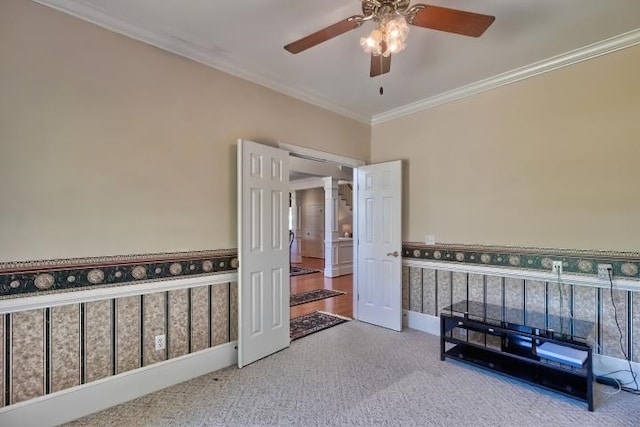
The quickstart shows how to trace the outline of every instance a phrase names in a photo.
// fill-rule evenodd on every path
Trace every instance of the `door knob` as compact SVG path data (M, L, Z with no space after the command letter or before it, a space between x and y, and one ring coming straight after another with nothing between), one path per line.
M387 257L388 256L398 257L399 256L399 252L398 251L394 251L394 252L387 253Z

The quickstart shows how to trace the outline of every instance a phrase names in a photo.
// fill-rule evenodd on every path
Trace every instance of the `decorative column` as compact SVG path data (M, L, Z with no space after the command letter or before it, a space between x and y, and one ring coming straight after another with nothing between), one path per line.
M325 245L325 268L324 273L325 277L335 277L339 275L338 262L338 239L339 235L338 212L338 204L339 200L338 191L338 180L331 177L323 178L325 197L325 237L324 241Z
M302 258L300 250L301 248L301 218L300 211L301 207L297 203L297 190L292 190L291 193L292 229L294 233L294 240L292 245L290 254L292 263L298 263L302 262Z

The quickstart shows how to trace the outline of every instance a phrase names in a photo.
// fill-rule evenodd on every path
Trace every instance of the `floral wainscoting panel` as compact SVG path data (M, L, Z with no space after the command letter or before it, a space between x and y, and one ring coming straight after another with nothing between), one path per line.
M238 269L238 258L236 249L226 249L223 250L168 253L54 260L0 263L0 299L50 292L76 290L151 281L164 280L234 271Z
M551 271L553 261L562 261L564 273L588 275L597 276L598 264L611 264L613 268L613 277L632 279L640 279L640 252L623 252L536 248L497 246L442 244L428 245L412 242L403 243L403 257L444 262L474 264L496 267L506 267L544 271Z

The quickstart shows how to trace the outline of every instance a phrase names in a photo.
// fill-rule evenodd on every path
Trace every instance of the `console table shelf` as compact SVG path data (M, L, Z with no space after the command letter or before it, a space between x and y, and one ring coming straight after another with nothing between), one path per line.
M586 402L589 410L593 412L593 393L592 348L585 342L593 329L593 323L585 321L572 319L561 319L536 313L470 301L461 301L444 309L440 314L441 324L441 361L449 358L499 373ZM555 349L556 353L547 351L544 357L537 354L538 347L545 348L545 343ZM567 356L567 354L582 356L583 362ZM505 319L523 319L522 324ZM550 323L557 328L549 328Z

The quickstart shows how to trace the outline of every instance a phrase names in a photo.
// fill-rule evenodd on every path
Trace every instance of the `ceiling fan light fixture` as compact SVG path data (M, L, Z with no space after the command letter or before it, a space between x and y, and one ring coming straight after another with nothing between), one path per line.
M385 56L398 53L406 48L406 38L409 31L409 27L406 20L403 16L398 16L397 18L387 21L384 25L384 30L386 45L387 47Z
M377 55L380 54L381 48L381 43L383 40L383 33L377 29L375 29L370 33L368 37L361 37L360 44L364 51L368 53L373 53Z
M383 52L383 56L388 56L392 54L396 54L400 52L406 48L406 44L398 40L393 40L387 44L387 48L385 52Z
M404 16L399 16L396 18L388 21L385 25L385 32L387 35L387 37L400 40L404 42L409 32L409 26Z
M362 37L359 42L366 53L388 57L389 55L398 53L405 49L406 45L405 41L409 31L409 27L406 19L402 15L396 18L387 20L380 23L378 28L371 31L368 37Z

